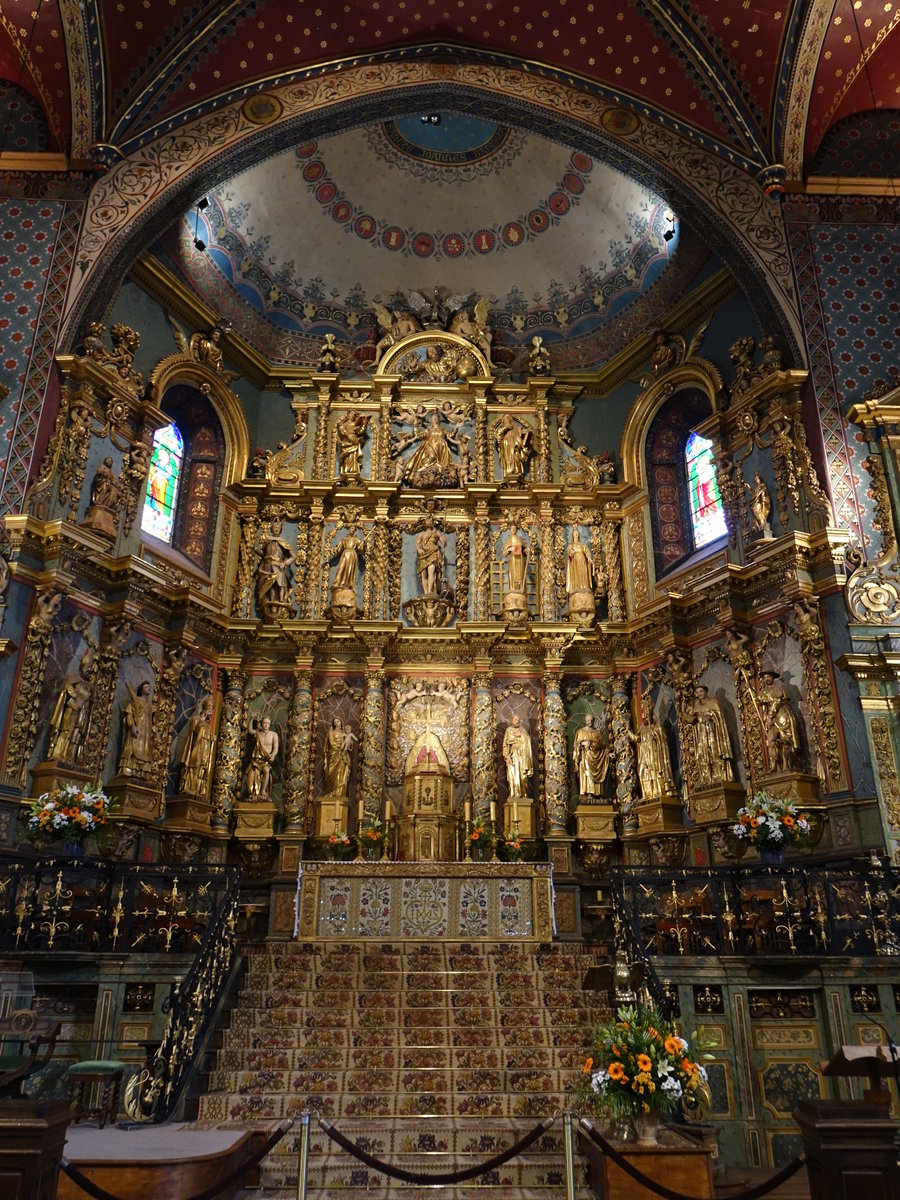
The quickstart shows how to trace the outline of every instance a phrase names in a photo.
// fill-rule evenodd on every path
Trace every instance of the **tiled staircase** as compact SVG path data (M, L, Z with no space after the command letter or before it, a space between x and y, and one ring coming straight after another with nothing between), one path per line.
M358 942L332 947L301 944L277 944L252 953L244 986L199 1113L204 1122L249 1124L313 1111L325 1117L350 1140L377 1158L414 1172L452 1172L489 1160L564 1107L566 1090L580 1072L591 1027L602 1014L595 995L580 990L584 974L594 960L576 948L554 945L408 943L385 945ZM308 1194L316 1200L348 1200L400 1196L407 1200L444 1195L459 1200L544 1200L565 1194L562 1120L558 1120L525 1152L503 1166L463 1184L439 1189L394 1181L360 1163L332 1142L312 1119ZM262 1165L263 1198L274 1200L296 1198L298 1130L296 1126ZM578 1200L587 1200L588 1192L579 1180Z

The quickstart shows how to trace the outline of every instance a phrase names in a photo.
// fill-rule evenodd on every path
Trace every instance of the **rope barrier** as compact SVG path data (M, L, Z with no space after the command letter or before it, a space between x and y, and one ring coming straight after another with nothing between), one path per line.
M524 1137L506 1150L483 1163L452 1173L416 1173L392 1166L372 1156L350 1141L325 1119L319 1116L319 1125L327 1135L348 1153L367 1166L397 1180L422 1186L436 1185L449 1186L466 1181L503 1165L511 1159L531 1146L537 1139L554 1125L556 1117L546 1118Z
M218 1183L200 1193L184 1198L184 1200L211 1200L258 1164L290 1130L294 1124L292 1120L281 1122L259 1151L252 1154ZM63 1157L61 1161L61 1168L75 1184L95 1200L122 1200L122 1198L106 1190L93 1182L78 1168Z
M656 1182L635 1167L604 1138L593 1127L587 1119L581 1117L580 1126L581 1132L592 1141L618 1166L630 1176L649 1190L666 1200L697 1200L694 1196L672 1190ZM767 1194L779 1186L799 1170L806 1162L806 1156L801 1154L793 1159L777 1173L762 1183L735 1193L729 1193L729 1200L754 1200Z

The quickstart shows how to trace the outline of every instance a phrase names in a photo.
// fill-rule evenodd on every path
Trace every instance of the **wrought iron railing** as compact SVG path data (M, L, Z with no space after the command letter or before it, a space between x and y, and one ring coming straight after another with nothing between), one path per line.
M73 952L95 953L140 951L149 953L196 954L208 929L235 886L239 868L213 865L172 867L114 862L99 859L62 857L33 859L0 853L0 952L19 954Z
M900 874L891 867L871 862L840 866L720 867L706 869L614 868L611 872L613 907L618 924L634 933L648 957L791 955L819 957L830 955L900 955Z

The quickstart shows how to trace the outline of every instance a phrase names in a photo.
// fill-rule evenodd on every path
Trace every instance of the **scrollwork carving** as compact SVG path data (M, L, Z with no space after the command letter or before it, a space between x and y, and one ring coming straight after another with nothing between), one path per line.
M65 594L62 589L51 587L37 595L28 628L4 763L3 781L14 787L24 788L27 780L27 764L36 742L38 730L38 714L45 669L53 632Z

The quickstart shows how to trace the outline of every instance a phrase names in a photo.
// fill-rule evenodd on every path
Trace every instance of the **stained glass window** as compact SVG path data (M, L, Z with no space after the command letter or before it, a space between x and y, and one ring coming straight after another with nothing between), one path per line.
M716 478L712 442L693 432L688 439L685 451L685 464L687 476L695 549L704 546L726 534L727 528L723 506Z
M142 519L142 530L171 544L173 534L180 473L184 454L183 440L174 422L173 423L155 432Z

